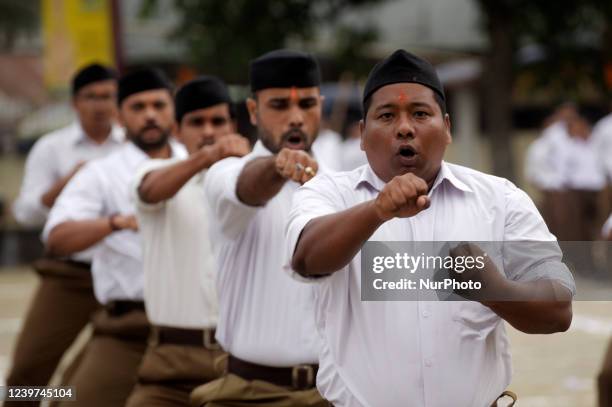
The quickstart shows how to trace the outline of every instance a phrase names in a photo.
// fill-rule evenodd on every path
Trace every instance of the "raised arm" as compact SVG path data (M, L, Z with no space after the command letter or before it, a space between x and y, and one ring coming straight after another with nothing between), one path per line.
M150 204L155 204L170 199L195 175L201 171L208 168L221 159L232 156L241 157L249 152L249 147L248 140L241 136L232 134L223 137L214 144L209 146L204 147L192 154L185 160L150 172L145 175L138 187L138 194L140 199L144 202Z
M315 175L318 168L317 162L307 153L303 151L284 148L276 155L268 157L256 158L245 165L238 178L236 189L236 196L244 203L251 206L263 206L279 192L287 180L292 180L303 184Z
M339 270L351 261L364 244L380 225L389 220L396 217L410 217L429 207L429 199L427 195L427 185L423 179L409 173L394 178L385 186L376 199L355 206L347 210L313 219L304 228L296 245L291 264L293 269L303 276L312 276L329 274Z

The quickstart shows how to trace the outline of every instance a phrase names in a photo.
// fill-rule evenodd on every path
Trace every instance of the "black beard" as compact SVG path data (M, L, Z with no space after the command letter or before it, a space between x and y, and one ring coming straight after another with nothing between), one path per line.
M130 135L129 139L139 148L143 151L147 152L148 151L152 151L157 150L165 146L168 142L170 135L170 131L162 131L162 132L158 140L151 142L144 141L144 139L138 135Z
M303 136L303 138L307 143L308 139L307 134L298 129L289 130L281 136L281 140L278 144L274 144L273 137L262 128L260 126L258 129L258 138L267 149L274 154L278 154L281 149L281 145L290 137L292 133L297 132L301 133ZM310 153L311 151L312 141L303 151Z

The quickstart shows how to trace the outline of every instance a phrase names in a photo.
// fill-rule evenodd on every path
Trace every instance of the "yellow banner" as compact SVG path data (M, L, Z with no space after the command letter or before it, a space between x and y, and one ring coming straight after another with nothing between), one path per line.
M68 87L73 73L82 66L93 62L114 65L114 55L112 21L112 14L110 0L41 0L44 47L44 76L47 87L51 89L60 89Z

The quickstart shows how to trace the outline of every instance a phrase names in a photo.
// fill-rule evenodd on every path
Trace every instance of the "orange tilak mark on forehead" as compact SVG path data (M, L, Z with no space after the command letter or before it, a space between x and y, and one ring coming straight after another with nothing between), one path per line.
M407 97L407 96L403 90L401 90L399 95L398 98L399 102L402 103L406 101Z
M291 87L290 92L290 99L293 101L297 101L298 99L297 88L295 87Z

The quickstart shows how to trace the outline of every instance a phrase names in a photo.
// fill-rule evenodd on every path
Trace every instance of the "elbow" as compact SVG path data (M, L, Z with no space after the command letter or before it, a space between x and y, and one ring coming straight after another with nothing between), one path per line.
M58 231L56 226L56 228L52 229L49 235L45 245L45 254L50 257L61 257L68 256L73 253L65 247L62 243L64 240L61 235L61 231Z
M554 331L550 333L562 332L566 332L570 328L573 317L573 315L571 307L571 303L562 310L561 309L560 315L556 319L554 326Z
M308 268L306 265L306 260L304 256L303 255L299 255L296 250L292 258L291 265L292 269L300 275L300 276L305 277L309 277L310 275Z
M153 188L145 182L143 182L138 188L137 192L139 197L141 201L147 204L155 204L159 202L161 200L155 198L153 190Z
M538 324L529 326L527 329L523 329L524 332L530 334L551 334L564 332L568 331L571 325L573 315L570 302L561 306L556 310L550 313L550 317Z

